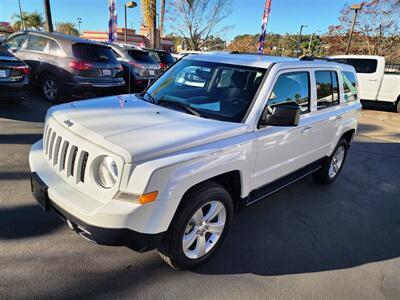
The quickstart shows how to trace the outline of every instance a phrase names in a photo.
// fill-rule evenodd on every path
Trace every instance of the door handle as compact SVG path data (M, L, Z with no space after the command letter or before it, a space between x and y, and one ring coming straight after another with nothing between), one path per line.
M311 126L308 126L304 127L301 131L302 135L303 134L310 132L312 128Z
M344 117L341 116L337 116L336 120L340 120Z

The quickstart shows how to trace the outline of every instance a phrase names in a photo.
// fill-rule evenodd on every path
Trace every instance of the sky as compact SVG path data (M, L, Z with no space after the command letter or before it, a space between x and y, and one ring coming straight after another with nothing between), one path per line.
M303 29L303 33L308 34L319 30L322 34L327 31L329 25L337 24L340 11L344 6L359 1L337 0L272 0L271 12L266 32L281 33L297 33L301 24L309 26ZM51 0L51 6L53 18L53 22L77 22L78 17L82 18L81 30L107 30L108 22L108 0ZM252 34L259 33L261 29L261 22L265 0L232 0L232 14L222 22L223 26L232 26L232 28L221 37L227 40L232 40L234 36L247 33ZM11 22L17 18L12 16L18 12L18 0L0 0L0 21ZM141 21L140 0L137 8L128 9L128 27L139 31ZM20 0L23 11L31 12L36 11L43 13L43 0ZM118 17L118 27L124 27L124 11L123 7L125 0L116 0ZM166 18L166 33L171 32Z

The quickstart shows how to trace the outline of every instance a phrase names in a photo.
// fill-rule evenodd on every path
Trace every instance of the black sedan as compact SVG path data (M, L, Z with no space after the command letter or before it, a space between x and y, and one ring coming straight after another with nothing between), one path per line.
M7 51L0 48L0 102L10 102L19 103L27 97L29 89L29 76L30 70L28 66L23 62L19 60L12 55Z

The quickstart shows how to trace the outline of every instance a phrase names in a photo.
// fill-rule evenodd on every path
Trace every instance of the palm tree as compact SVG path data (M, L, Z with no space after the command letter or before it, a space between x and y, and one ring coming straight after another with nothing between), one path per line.
M151 38L151 45L154 49L156 43L155 30L156 10L156 0L142 0L141 3L142 10L144 22L145 26L150 29L149 30Z
M22 18L24 22L26 29L30 29L41 30L44 26L44 22L45 24L43 17L40 13L36 12L31 13L23 12L22 13ZM22 26L21 17L19 14L15 14L12 18L18 19L18 20L14 22L12 26L14 30L23 30Z

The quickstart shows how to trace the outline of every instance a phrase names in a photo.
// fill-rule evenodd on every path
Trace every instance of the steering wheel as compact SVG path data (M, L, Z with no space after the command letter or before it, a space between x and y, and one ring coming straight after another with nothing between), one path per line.
M248 101L245 100L240 98L230 98L232 99L228 99L227 102L234 105L240 105L244 106L247 105Z

